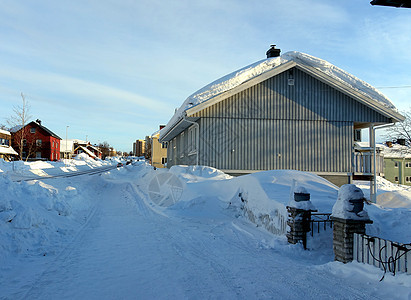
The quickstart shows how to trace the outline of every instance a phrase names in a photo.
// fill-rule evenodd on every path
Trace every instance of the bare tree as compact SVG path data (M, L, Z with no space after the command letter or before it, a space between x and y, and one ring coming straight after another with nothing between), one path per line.
M14 146L17 147L18 153L21 160L23 159L23 150L27 143L26 136L27 138L27 130L25 127L28 123L28 122L32 117L30 114L30 106L23 93L21 93L22 100L22 104L13 107L13 115L6 121L10 127L10 131L14 133L13 140ZM31 149L35 147L29 147ZM27 154L27 159L29 156Z
M108 142L107 141L103 141L105 142L99 144L98 147L102 153L102 159L105 159L108 155L109 157L110 151L110 146Z
M406 142L409 146L411 143L411 108L407 111L402 111L401 114L405 116L405 120L403 122L399 122L397 123L393 126L387 129L387 133L386 137L391 140L393 139L397 140L401 139L405 139Z

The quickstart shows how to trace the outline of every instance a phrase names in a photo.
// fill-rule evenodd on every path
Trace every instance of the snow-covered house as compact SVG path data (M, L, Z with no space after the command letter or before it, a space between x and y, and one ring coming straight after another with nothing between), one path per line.
M188 97L160 133L160 142L168 142L168 167L175 165L205 165L214 167L231 174L242 174L271 169L289 169L313 172L326 178L339 185L350 182L354 178L372 179L373 172L364 172L353 166L354 158L354 143L358 138L358 130L368 128L370 132L371 146L371 153L374 153L375 131L379 125L393 123L405 119L398 112L392 102L370 85L324 60L298 52L288 52L280 56L279 49L272 47L267 53L267 58L230 74L211 83Z
M46 160L55 161L60 159L60 142L62 139L49 129L42 124L41 120L38 119L27 124L23 127L19 126L10 129L12 136L12 145L17 151L22 150L21 159L32 160Z
M384 177L391 182L406 185L411 185L411 147L405 145L388 143L383 146L384 164Z
M0 158L1 158L7 161L11 159L11 157L19 155L18 154L11 146L11 133L8 131L1 129L0 130Z
M102 152L98 147L94 146L89 142L85 142L78 140L74 143L73 157L74 156L83 153L85 153L92 158L102 158Z
M93 158L100 158L101 160L102 154L102 153L98 147L93 145L89 142L77 139L66 139L61 141L61 157L66 158L73 158L71 157L78 155L76 154L84 153Z

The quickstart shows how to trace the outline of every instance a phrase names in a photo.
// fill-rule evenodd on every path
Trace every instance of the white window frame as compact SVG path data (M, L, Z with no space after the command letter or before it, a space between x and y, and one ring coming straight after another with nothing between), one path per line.
M189 151L188 155L193 155L197 154L197 138L198 134L197 130L197 126L193 125L189 128L188 133L188 137Z
M30 127L30 133L35 133L36 132L36 128L32 127L31 129Z
M395 176L394 179L395 182L399 182L399 177L397 176Z
M185 150L184 152L185 148L185 140L184 142L185 137L185 133L183 131L180 135L179 147L181 148L179 150L180 154L180 158L183 158L184 156Z
M36 146L41 147L42 145L42 140L41 139L37 139L36 142Z
M399 162L398 161L394 161L394 166L395 168L399 168Z

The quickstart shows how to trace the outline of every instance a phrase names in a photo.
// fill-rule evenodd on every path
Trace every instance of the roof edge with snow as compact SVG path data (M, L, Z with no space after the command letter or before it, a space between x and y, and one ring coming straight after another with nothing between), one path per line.
M207 85L187 98L166 125L160 132L160 141L163 141L177 125L184 128L181 124L185 119L202 110L246 89L283 72L294 67L298 68L319 80L335 88L376 111L392 119L396 122L404 120L404 118L389 99L369 84L348 73L324 60L300 52L292 51L284 54L279 57L269 58L257 62L225 76ZM186 121L188 126L191 123Z

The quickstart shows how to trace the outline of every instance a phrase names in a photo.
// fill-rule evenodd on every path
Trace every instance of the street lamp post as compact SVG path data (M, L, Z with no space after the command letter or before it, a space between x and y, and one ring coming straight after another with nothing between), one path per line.
M66 145L65 149L66 147L65 152L65 156L66 156L65 158L67 159L68 142L67 135L68 137L68 130L69 126L67 124L66 129ZM65 160L65 164L66 166L66 162Z

